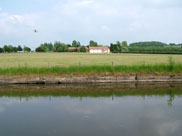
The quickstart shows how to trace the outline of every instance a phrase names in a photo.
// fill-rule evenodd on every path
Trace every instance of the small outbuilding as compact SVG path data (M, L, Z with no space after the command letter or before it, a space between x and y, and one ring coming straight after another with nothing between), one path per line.
M89 52L92 53L110 53L110 48L105 46L101 47L89 47Z

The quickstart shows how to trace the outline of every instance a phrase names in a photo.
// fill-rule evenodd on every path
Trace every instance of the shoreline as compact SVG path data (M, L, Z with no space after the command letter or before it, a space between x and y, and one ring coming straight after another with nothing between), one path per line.
M148 75L142 76L135 75L137 76L95 76L89 77L91 76L77 77L78 76L72 77L33 77L0 77L0 82L1 86L3 84L71 84L90 83L133 83L140 82L138 83L147 82L182 82L182 76L166 76Z

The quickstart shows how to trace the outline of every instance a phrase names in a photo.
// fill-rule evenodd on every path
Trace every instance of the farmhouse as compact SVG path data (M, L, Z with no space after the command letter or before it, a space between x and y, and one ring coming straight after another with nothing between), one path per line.
M92 53L110 53L110 49L108 47L104 46L105 47L89 47L89 52Z

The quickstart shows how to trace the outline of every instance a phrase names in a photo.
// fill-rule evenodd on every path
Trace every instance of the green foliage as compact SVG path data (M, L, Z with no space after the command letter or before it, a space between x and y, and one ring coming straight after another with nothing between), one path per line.
M68 49L66 45L64 45L60 46L57 50L57 52L67 52Z
M18 50L18 48L16 47L12 47L12 52L17 52Z
M80 47L78 52L87 52L87 48L85 46L81 46L83 47Z
M80 47L81 45L79 41L78 43L75 39L72 43L72 47Z
M157 47L163 47L168 45L165 43L153 41L151 42L138 42L130 44L130 46L141 47L150 47L148 46Z
M110 48L111 52L116 53L120 53L122 51L122 47L120 42L118 41L117 40L116 44L111 43L111 44Z
M134 73L133 74L137 73L140 74L149 74L158 73L159 75L162 74L166 74L168 75L172 73L173 74L182 74L182 64L179 64L177 65L170 61L170 64L168 65L163 64L159 65L129 65L131 66L123 65L113 66L109 65L99 66L78 66L58 67L39 67L41 68L35 67L23 67L17 68L19 67L4 68L0 68L0 75L8 75L12 76L21 75L25 76L34 75L53 75L57 76L56 75L62 76L61 75L65 76L65 75L69 76L70 75L95 75L105 75L106 72L108 76L109 75L128 74Z
M20 51L23 51L23 47L22 49L21 45L18 45L18 49L17 47L18 51L22 52Z
M122 44L122 46L127 47L128 46L127 41L123 41Z
M127 41L123 41L122 44L122 52L128 52L128 46Z
M40 45L42 46L40 47L44 48L45 51L49 52L53 51L53 44L51 43L45 43Z
M4 52L9 53L11 52L11 50L10 46L6 45L4 45L3 50Z
M45 52L45 49L41 47L39 47L34 50L37 52Z
M68 46L66 44L59 42L55 42L54 45L54 52L67 52L68 50Z
M18 51L18 48L11 45L4 45L3 50L3 52L7 53L16 52Z
M170 43L169 46L178 46L178 45L174 43Z
M35 51L38 52L51 52L55 49L54 48L52 43L43 43L45 44L41 44L38 48L37 47Z
M25 46L24 46L23 50L25 51L23 52L31 52L31 49L29 47Z
M3 48L0 47L0 53L4 52L3 51Z
M96 42L92 40L90 40L89 45L89 46L93 47L98 46L97 42Z
M172 56L169 56L169 71L173 71L173 70L175 66L175 62Z
M154 46L141 47L137 46L129 46L128 48L128 52L133 53L149 53L158 54L156 53L161 54L181 54L182 52L182 48L176 47L164 47L158 46L160 47Z

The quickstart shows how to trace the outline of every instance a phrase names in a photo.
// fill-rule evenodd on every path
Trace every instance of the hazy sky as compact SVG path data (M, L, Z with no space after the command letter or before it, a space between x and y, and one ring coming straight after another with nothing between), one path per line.
M182 0L0 0L0 46L7 44L17 45L20 44L29 46L33 48L37 47L40 43L47 42L61 41L67 43L71 43L74 39L78 40L83 44L88 44L88 40L95 40L102 44L110 44L110 42L127 40L129 43L139 41L156 41L182 43ZM38 33L33 32L34 29L38 29Z

